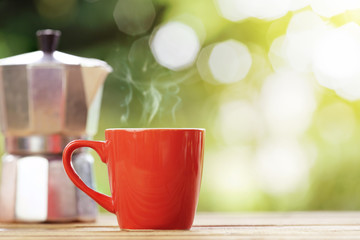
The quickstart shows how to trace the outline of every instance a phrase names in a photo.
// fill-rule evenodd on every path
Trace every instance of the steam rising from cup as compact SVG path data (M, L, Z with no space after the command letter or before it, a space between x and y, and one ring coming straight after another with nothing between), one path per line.
M152 53L150 47L150 36L145 36L135 41L132 45L127 55L120 53L114 57L117 65L122 67L115 68L114 75L122 84L121 91L121 122L125 125L131 114L130 107L134 100L141 104L142 109L139 122L143 125L147 125L151 123L156 116L163 117L170 116L175 122L175 112L182 99L178 96L179 90L179 85L193 76L195 72L193 68L186 69L181 71L173 71L162 66L157 62ZM139 104L137 104L135 109L139 109Z
M138 102L135 110L138 111L140 102L142 109L140 119L141 124L150 124L157 115L168 115L165 113L170 113L175 122L175 110L181 101L180 97L177 95L179 91L179 84L191 77L195 72L191 67L195 61L205 36L205 32L201 21L192 15L184 15L166 23L152 30L152 34L140 38L134 41L128 53L127 52L115 53L114 58L115 66L114 77L121 81L120 95L121 95L120 109L121 113L121 122L125 125L131 114L130 107L134 100ZM117 26L120 31L129 35L134 36L146 33L152 29L153 23L156 15L154 6L151 0L118 0L113 15Z

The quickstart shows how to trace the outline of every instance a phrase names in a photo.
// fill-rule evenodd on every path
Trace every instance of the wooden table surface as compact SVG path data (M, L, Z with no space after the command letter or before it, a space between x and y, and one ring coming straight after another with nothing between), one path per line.
M96 223L30 224L24 224L20 223L12 224L0 224L0 239L63 239L67 240L76 239L131 239L135 240L152 239L261 239L360 239L360 212L295 212L291 213L198 213L191 231L155 231L151 230L139 231L130 231L120 230L113 215L100 215Z

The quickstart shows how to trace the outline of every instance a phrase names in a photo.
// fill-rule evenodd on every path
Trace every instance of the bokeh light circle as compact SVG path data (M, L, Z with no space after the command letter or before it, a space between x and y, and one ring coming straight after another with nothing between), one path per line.
M274 39L271 45L268 53L268 57L272 66L273 70L278 71L288 66L289 64L286 58L286 40L287 42L286 36L283 35Z
M241 1L235 0L215 0L215 3L219 13L224 18L234 22L243 20L249 17L251 17L246 12L246 8L245 8L240 5L244 4L244 1L240 0Z
M253 17L264 20L273 20L281 17L285 15L290 11L294 11L303 8L309 4L309 0L251 0L253 1L245 0L215 0L215 5L217 8L220 15L225 18L229 20L234 22L243 20L248 18Z
M308 79L293 72L289 71L282 71L271 75L266 78L261 90L260 101L266 123L270 133L276 136L296 136L303 133L311 123L312 115L316 108L316 101L313 86Z
M263 124L261 116L257 108L251 102L243 100L232 100L234 101L229 101L222 104L219 110L218 125L217 129L219 129L221 136L226 144L238 144L249 143L261 138L263 134Z
M307 154L303 147L294 139L272 139L260 145L255 160L256 170L258 174L260 183L264 191L276 195L284 194L296 191L296 190L307 182L309 171L309 163L307 159Z
M172 70L179 70L183 69L192 65L196 59L198 53L200 49L200 42L198 37L195 31L189 26L183 23L175 21L171 21L162 26L157 29L151 38L150 41L151 50L155 58L159 64L163 66Z
M319 84L328 88L335 90L340 96L349 100L355 100L360 99L360 26L353 22L352 22L335 29L330 30L317 41L314 50L313 59L313 68L317 81L318 79Z
M256 182L256 176L252 165L253 153L249 148L239 146L233 147L225 147L218 150L214 150L206 151L205 156L209 164L204 165L204 172L208 173L204 175L202 188L204 188L208 192L209 200L217 204L220 203L224 203L220 206L221 210L242 209L246 209L251 208L254 204L254 198L256 198L259 192ZM246 199L242 198L247 195Z
M156 12L151 0L118 0L114 10L113 15L115 22L119 30L129 35L133 36L137 35L142 34L148 31L151 27L155 18Z
M286 38L284 48L285 57L292 69L298 72L303 73L308 73L312 71L312 56L315 42L319 38L328 30L329 26L317 15L310 11L305 11L294 15L289 23L286 34Z
M348 10L360 9L360 1L356 0L340 0L342 1L336 0L311 0L310 5L313 11L319 15L325 17L330 18L343 13Z
M242 43L238 41L234 40L228 40L223 42L218 43L208 46L202 50L199 56L197 63L198 70L201 76L204 80L214 84L228 84L237 82L245 78L249 71L252 64L252 57L250 52L246 46Z

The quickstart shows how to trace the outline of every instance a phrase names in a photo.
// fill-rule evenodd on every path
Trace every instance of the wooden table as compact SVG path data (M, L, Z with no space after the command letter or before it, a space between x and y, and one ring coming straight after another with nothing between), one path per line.
M114 215L101 215L96 223L31 224L0 224L0 239L62 239L69 240L74 239L78 240L83 239L131 239L135 240L140 239L360 239L360 212L297 212L293 213L198 213L195 220L194 225L190 231L154 231L150 230L142 231L121 231L118 227Z

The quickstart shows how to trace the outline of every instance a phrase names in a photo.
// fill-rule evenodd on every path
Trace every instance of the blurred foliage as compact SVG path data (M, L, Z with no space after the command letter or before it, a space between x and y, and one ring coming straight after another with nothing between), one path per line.
M224 102L238 100L257 101L264 79L274 71L267 58L267 54L274 39L285 33L288 24L294 13L289 13L277 20L265 21L252 18L239 22L230 22L219 15L212 0L184 0L180 1L154 0L156 15L152 28L140 35L130 36L119 31L112 15L118 0L69 0L55 1L49 0L21 1L0 0L0 58L37 50L35 32L39 29L51 28L62 30L62 35L58 50L85 57L99 58L106 61L114 68L114 72L107 78L104 89L98 134L94 138L98 140L104 139L104 129L120 127L199 127L207 129L205 167L198 209L202 211L214 211L321 210L360 210L360 187L356 184L360 179L360 153L359 102L349 102L335 95L333 91L325 89L315 84L315 88L318 105L309 128L298 140L316 150L315 156L304 184L287 193L274 194L263 189L257 179L257 172L251 170L260 140L234 142L233 147L239 148L249 154L249 161L241 164L251 167L238 170L240 185L231 186L231 179L224 181L228 176L227 168L221 167L231 163L221 153L231 145L223 140L219 134L218 119L219 109ZM185 14L189 14L197 17L203 23L206 34L203 46L233 38L247 45L253 56L253 64L246 78L234 84L213 85L202 80L195 66L178 72L169 70L156 63L148 45L150 34L158 25ZM340 103L353 110L355 123L350 137L340 143L325 141L319 128L329 123L329 131L337 127L338 122L322 116L322 110L334 103ZM94 161L98 188L101 192L109 193L106 166L99 161ZM359 16L351 15L333 17L332 22L340 25L350 20L359 21ZM347 124L347 119L339 119ZM214 152L221 152L217 156Z

